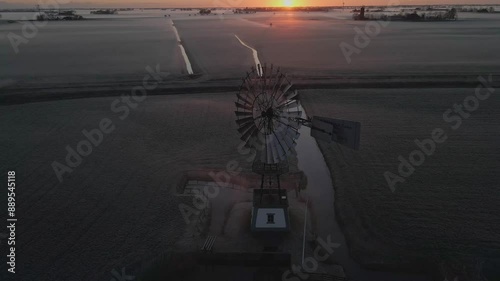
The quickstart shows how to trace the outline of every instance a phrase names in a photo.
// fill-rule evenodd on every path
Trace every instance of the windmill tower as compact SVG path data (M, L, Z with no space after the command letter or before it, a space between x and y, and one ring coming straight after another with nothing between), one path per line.
M360 123L356 122L314 116L309 119L302 118L302 112L298 99L298 92L292 89L293 85L286 75L277 68L258 65L258 69L254 68L245 77L237 95L236 108L236 122L239 127L238 131L245 146L254 150L256 155L252 168L253 172L261 176L261 182L260 189L254 190L251 228L253 232L262 233L287 233L290 229L287 192L281 189L280 176L289 173L288 156L295 151L296 140L300 137L299 130L301 126L311 127L311 136L324 141L340 143L354 149L359 149L360 133Z

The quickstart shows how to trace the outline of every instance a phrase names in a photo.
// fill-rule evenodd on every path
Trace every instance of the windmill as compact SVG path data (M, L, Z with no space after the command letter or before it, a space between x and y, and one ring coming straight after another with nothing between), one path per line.
M277 68L258 65L245 76L237 96L236 107L236 121L241 138L245 146L254 150L256 156L251 170L261 176L261 189L254 189L254 209L252 219L252 227L253 231L280 230L288 231L289 227L287 211L288 205L286 190L281 190L280 177L289 172L288 159L289 155L295 152L296 141L300 136L299 129L303 126L311 127L311 136L322 141L339 143L354 149L359 149L360 135L360 123L356 122L316 116L309 118L303 118L303 113L298 99L298 92L292 89L293 85L289 78ZM259 209L264 209L266 213L259 214ZM267 179L270 187L264 188ZM267 220L260 218L267 215ZM280 223L275 222L277 216Z

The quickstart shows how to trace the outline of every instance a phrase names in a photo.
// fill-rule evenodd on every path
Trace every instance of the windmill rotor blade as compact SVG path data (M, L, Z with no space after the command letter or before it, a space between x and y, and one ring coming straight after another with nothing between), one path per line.
M285 103L279 106L278 108L283 109L292 109L297 108L297 110L299 106L299 102L296 100L292 100L292 101Z
M240 117L241 116L253 116L253 113L251 112L235 111L236 116Z
M301 124L297 121L293 119L285 118L287 117L280 116L280 123L289 125L290 126L296 128L297 131L301 126Z
M279 156L280 152L278 150L278 143L276 139L273 135L269 135L271 140L270 146L271 148L271 152L273 153L272 162L270 163L278 163L279 161Z
M287 150L289 150L293 147L295 146L295 141L292 136L291 136L287 134L285 134L284 139L284 141L286 145Z
M300 104L299 100L295 99L287 98L289 97L284 97L285 99L279 104L280 108L285 106L288 105L293 102L295 105L296 103L296 107L300 106ZM295 95L292 96L295 98Z
M276 88L275 93L272 97L276 100L279 100L279 95L280 97L282 93L280 89L284 86L283 85L287 80L285 75L283 73L281 76L280 82L278 88Z
M277 143L278 143L278 148L277 146L278 154L278 161L282 161L286 160L286 151L281 142L282 142L283 135L282 134L279 138L280 132L276 133L277 132L273 132Z
M288 136L294 140L297 139L300 135L300 134L297 129L296 129L292 127L287 127L286 132L286 134L284 135Z
M238 132L240 132L240 134L243 134L253 127L255 127L255 124L252 122L250 122L246 124L238 129Z
M254 85L253 87L252 82L249 77L244 80L244 84L243 84L251 95L255 98L255 94Z
M274 145L272 141L272 138L269 137L268 139L268 143L266 143L266 148L267 152L266 157L267 163L274 163L273 147Z
M244 133L240 139L245 142L249 142L248 141L252 135L256 134L258 131L256 127L252 127L251 129Z
M292 91L289 91L289 92L285 94L286 98L292 100L290 99L294 99L298 94L298 91L296 90Z
M247 117L245 118L244 118L236 120L236 123L240 126L242 126L250 122L253 123L254 123L254 118L252 117Z
M242 101L247 105L251 106L253 105L252 102L251 102L238 93L237 95L238 99Z
M252 107L247 105L241 104L237 102L235 102L236 107L239 108L244 109L250 111L254 110L253 109Z
M282 113L283 118L284 117L295 118L300 118L302 115L302 111L286 111Z
M286 95L286 94L293 85L294 84L288 84L283 91L283 94Z
M298 131L298 127L295 127L288 123L279 121L277 122L282 126L279 126L277 131L284 132L288 132L289 129L294 131Z
M286 96L285 96L288 91L292 86L292 84L288 84L281 92L281 94L276 99L280 105L283 101L286 101Z
M264 85L264 89L266 88L267 82L269 78L268 74L267 73L267 64L264 64L264 67L262 69L262 78Z
M261 161L264 163L268 163L267 158L268 151L266 150L268 149L267 142L267 136L265 136L265 145L263 149L261 149Z
M247 142L245 142L245 147L252 148L257 148L255 147L258 143L258 134L255 134L253 135L249 138Z
M282 83L284 75L281 74L278 78L275 79L275 83L274 83L272 88L271 89L271 94L272 92L271 96L272 98L276 95L277 91L277 85Z
M279 136L279 140L280 139L283 146L284 150L288 151L290 142L287 141L290 140L294 142L295 138L297 138L299 134L297 130L297 129L294 128L288 125L283 125L275 132L280 135Z

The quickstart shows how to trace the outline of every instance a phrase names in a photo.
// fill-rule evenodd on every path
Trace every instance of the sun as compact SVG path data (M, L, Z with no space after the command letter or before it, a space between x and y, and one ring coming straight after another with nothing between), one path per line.
M293 7L294 5L293 0L283 0L283 5L286 7Z

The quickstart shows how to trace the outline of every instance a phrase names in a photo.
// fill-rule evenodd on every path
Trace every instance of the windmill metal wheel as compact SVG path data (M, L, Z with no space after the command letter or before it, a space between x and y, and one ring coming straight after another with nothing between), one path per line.
M238 131L241 135L241 140L244 141L246 146L256 150L258 159L263 163L268 164L276 164L287 160L287 156L293 151L296 144L296 140L300 135L298 131L301 125L296 119L301 117L302 113L297 100L297 91L291 91L292 84L285 74L281 73L279 68L275 69L271 64L271 67L259 67L259 70L252 68L252 70L244 79L235 103L236 107L235 113L237 118L236 122L239 127Z

